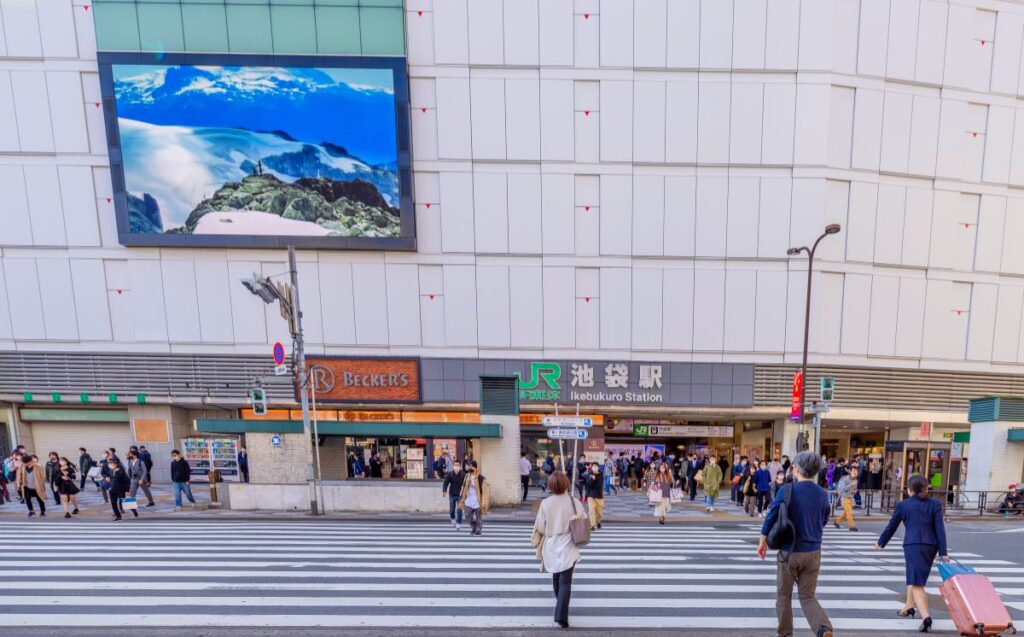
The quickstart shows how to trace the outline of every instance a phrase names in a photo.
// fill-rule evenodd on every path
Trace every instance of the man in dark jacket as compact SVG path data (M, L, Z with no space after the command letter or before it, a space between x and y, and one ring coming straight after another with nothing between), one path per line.
M382 467L383 466L378 453L374 452L371 456L369 462L369 478L383 478Z
M238 455L238 464L242 480L245 484L249 482L249 467L248 454L245 446L241 446Z
M585 480L589 519L592 530L600 529L604 510L604 492L603 488L604 482L604 478L600 464L595 462L589 465L585 476Z
M80 483L79 488L84 490L88 471L93 467L94 462L91 456L84 447L79 447L80 457L79 461Z
M144 445L139 447L138 455L145 468L145 480L148 484L152 485L152 476L151 476L153 464L152 455Z
M462 466L460 462L456 460L453 464L452 470L446 474L442 486L442 494L448 496L450 508L449 513L452 525L457 530L461 530L461 526L463 514L463 510L458 506L466 476L462 470Z
M189 463L181 456L180 451L176 449L172 451L171 474L171 478L173 485L175 504L175 511L182 511L182 492L186 495L194 510L196 507L196 502L190 488L190 483L191 469Z
M127 496L130 486L130 480L127 474L121 466L120 462L116 460L108 460L108 471L110 475L110 482L109 497L114 516L114 521L122 521L122 516L121 499ZM137 509L132 512L138 517Z
M691 454L686 476L688 485L689 497L690 501L695 501L697 488L697 482L695 478L697 473L701 468L701 463L698 459L696 454Z

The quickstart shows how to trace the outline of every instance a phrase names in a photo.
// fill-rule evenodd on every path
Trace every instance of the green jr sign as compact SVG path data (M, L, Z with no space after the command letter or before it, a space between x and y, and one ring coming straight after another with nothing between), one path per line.
M529 378L525 379L520 376L520 401L530 400L535 401L557 401L560 397L560 387L559 382L562 372L560 364L549 362L530 362Z

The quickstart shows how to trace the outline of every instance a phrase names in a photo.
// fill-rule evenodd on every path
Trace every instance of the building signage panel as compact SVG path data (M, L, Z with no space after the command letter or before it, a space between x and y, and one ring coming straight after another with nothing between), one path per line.
M593 426L593 420L588 417L564 416L545 416L542 421L544 426L549 427L563 427L588 428Z
M551 439L559 439L582 440L588 438L588 432L586 429L564 428L550 428L547 432L548 437Z
M731 425L663 425L634 423L633 428L634 435L640 437L697 437L720 438L733 438L735 428Z
M418 358L356 358L334 357L307 357L310 383L318 403L421 403L420 362Z

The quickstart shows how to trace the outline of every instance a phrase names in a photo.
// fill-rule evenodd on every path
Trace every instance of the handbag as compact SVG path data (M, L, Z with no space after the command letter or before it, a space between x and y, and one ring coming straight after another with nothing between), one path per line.
M673 503L678 503L682 501L683 497L683 493L682 489L673 487L670 493L670 501Z
M732 485L738 485L742 477L741 474L738 474L733 476L730 481Z
M653 504L660 504L663 498L662 489L660 484L652 484L648 487L648 491L647 493L649 502Z
M133 497L125 497L120 499L121 508L124 510L138 510L138 506L137 499Z
M574 517L569 520L569 530L572 540L576 546L583 546L589 543L590 539L590 524L588 519L579 513L575 499L570 498L573 506Z
M695 482L699 483L697 484L701 484L704 482L704 478L703 469L699 469L696 473L694 477Z

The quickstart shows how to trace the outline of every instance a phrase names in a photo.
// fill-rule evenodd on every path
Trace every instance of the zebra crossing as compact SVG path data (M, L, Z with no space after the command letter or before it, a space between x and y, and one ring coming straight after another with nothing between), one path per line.
M5 582L0 598L7 627L179 627L465 629L493 628L524 629L553 627L551 577L540 573L526 524L488 524L481 538L456 531L443 521L359 522L288 522L240 520L219 522L62 523L6 521L0 532ZM585 549L574 578L571 621L575 627L598 629L729 629L770 636L775 628L775 564L756 557L756 525L686 525L608 524ZM880 553L874 549L875 533L856 533L827 529L818 595L838 631L915 632L918 622L895 617L904 595L902 554L897 541ZM957 555L991 577L1016 618L1024 625L1024 565L963 552ZM953 629L946 612L935 611L936 630ZM931 592L937 595L937 574Z

